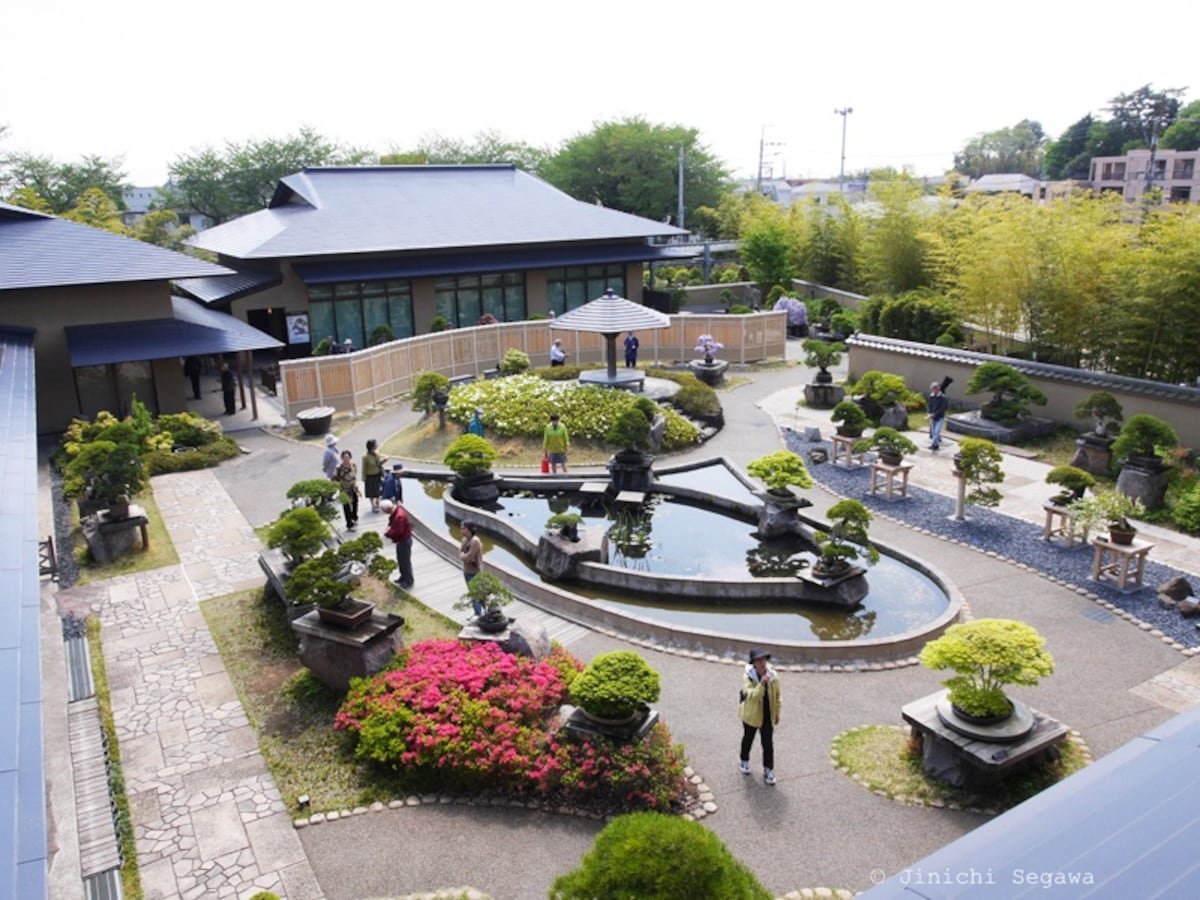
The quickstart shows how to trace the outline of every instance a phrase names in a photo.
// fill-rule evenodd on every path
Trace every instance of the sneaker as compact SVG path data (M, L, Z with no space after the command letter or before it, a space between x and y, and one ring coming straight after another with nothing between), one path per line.
M773 769L764 769L764 780L766 784L772 786L776 784L776 777Z
M751 773L751 768L750 764L748 760L739 760L739 771L743 774L747 775Z
M352 531L356 530L356 524L354 523L350 523L346 526L348 531Z

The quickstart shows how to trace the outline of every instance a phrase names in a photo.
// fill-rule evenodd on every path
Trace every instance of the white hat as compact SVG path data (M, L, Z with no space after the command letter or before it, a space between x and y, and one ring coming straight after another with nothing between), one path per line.
M336 445L337 439L335 435L328 432L325 436L325 446L330 447Z
M382 499L379 504L381 510L385 513L389 513L393 511L395 507L393 501L386 499Z

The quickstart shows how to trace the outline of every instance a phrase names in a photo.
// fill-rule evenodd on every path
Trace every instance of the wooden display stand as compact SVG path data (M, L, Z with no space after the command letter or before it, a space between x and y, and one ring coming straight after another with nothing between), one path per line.
M1125 591L1141 589L1146 557L1155 544L1135 540L1129 545L1115 544L1110 540L1097 536L1093 541L1095 553L1091 575L1092 581L1099 581L1105 577L1115 577L1118 590ZM1126 587L1131 580L1132 586Z
M1073 549L1077 539L1081 545L1087 543L1088 537L1088 529L1077 530L1075 518L1069 513L1067 509L1052 502L1046 502L1043 506L1045 513L1045 520L1042 538L1048 542L1059 536L1064 542L1067 549Z
M854 445L863 438L859 437L848 437L836 434L831 437L832 447L832 461L834 465L841 465L845 468L852 468L862 464L864 455L853 450ZM844 463L839 461L843 455L845 459Z
M891 465L874 460L870 463L871 475L871 487L870 492L873 497L881 488L887 500L907 498L909 474L914 464Z

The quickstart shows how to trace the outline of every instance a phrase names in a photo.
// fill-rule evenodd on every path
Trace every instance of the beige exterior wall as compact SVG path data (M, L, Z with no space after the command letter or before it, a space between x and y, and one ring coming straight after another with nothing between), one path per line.
M65 333L66 326L119 322L136 319L170 318L173 313L166 281L150 282L8 291L0 299L0 320L7 325L35 329L35 345L38 432L44 434L62 431L80 411ZM173 359L155 362L153 369L158 397L154 398L161 412L181 411L186 405L181 367Z
M1140 148L1122 156L1092 158L1089 174L1091 188L1098 193L1104 191L1119 191L1126 200L1135 201L1145 193L1147 169L1150 164L1151 150ZM1170 200L1174 191L1187 190L1189 203L1200 203L1200 151L1181 151L1160 148L1155 154L1155 169L1162 172L1153 179L1153 186L1161 190L1165 198Z

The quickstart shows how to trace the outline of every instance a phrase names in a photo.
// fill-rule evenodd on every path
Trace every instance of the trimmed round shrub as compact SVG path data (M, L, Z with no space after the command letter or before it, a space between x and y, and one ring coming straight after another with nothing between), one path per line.
M465 434L456 439L447 450L443 462L457 475L465 477L480 475L489 471L498 453L487 440L474 434Z
M505 353L499 364L499 369L502 375L516 375L529 369L531 364L528 354L516 348L510 348Z
M571 702L595 716L612 719L622 719L633 715L641 709L658 700L660 693L659 674L636 652L625 650L598 654L570 685Z
M713 832L699 823L657 813L647 812L618 816L598 834L592 847L575 870L557 878L551 887L550 896L554 900L592 900L596 898L638 898L642 900L710 900L768 900L772 896L746 867L736 859Z
M413 390L413 410L425 413L431 413L435 408L434 395L440 392L449 392L449 378L439 373L428 371L420 374L416 379Z

